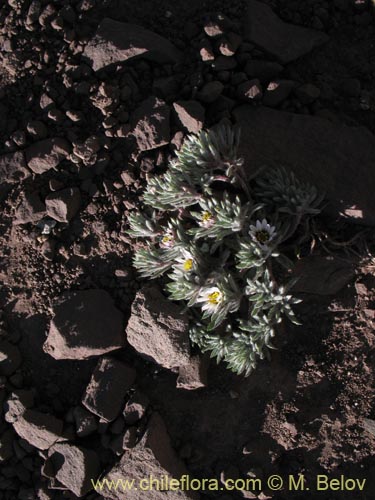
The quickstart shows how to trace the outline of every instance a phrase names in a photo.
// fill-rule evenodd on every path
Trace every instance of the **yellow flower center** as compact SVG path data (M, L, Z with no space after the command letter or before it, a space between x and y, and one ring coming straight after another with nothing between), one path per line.
M218 305L221 298L221 292L217 291L214 292L209 294L208 297L208 302L213 305Z
M173 239L171 235L165 235L162 239L162 243L165 244L166 244L170 243Z
M184 262L183 267L184 271L190 271L192 269L193 265L193 259L189 258L191 259L188 259Z
M263 230L259 231L257 231L255 236L258 242L263 243L261 244L267 243L270 239L270 235L267 231Z
M207 222L211 221L213 217L211 213L207 211L205 211L204 213L203 211L202 217L202 221L206 223Z

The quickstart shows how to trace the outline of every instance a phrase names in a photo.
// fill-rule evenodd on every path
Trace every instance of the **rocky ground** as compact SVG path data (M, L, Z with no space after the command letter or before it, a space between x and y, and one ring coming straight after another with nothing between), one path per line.
M312 480L318 473L367 479L366 489L354 498L371 499L375 492L374 378L375 374L375 281L372 228L375 223L375 86L375 16L372 3L366 0L175 1L77 0L5 0L0 7L0 371L0 500L125 498L122 492L93 493L90 479L186 473L199 478L262 477L303 473ZM211 127L224 118L242 126L242 150L250 172L262 164L286 164L327 194L328 205L317 223L311 247L301 249L296 272L301 278L295 291L304 301L296 310L304 326L282 325L271 364L265 361L249 379L238 377L191 350L181 309L165 299L157 285L150 288L137 277L131 263L135 244L126 236L128 213L140 206L142 190L148 177L162 171L188 133ZM265 490L261 492L204 492L200 497L224 500L240 498L316 498L316 493ZM353 494L320 492L321 500L353 498ZM183 492L169 494L167 498L188 498ZM128 500L139 498L136 492L127 492ZM165 498L165 494L153 493L148 498Z

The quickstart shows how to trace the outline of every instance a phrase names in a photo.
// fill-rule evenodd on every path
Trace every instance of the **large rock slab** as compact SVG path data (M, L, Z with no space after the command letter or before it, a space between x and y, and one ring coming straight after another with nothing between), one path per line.
M106 17L100 24L94 37L85 47L84 54L89 60L94 70L97 71L115 63L121 63L136 57L140 57L160 63L173 63L178 62L181 58L181 53L173 44L163 37L152 32L137 25L115 21Z
M13 184L22 181L31 175L31 173L27 167L24 153L21 150L16 152L10 153L0 156L0 183Z
M127 337L128 341L136 350L140 354L147 358L152 360L165 368L170 369L189 364L190 348L188 330L188 319L185 313L182 313L182 309L165 298L156 287L145 287L138 292L133 302L131 310L131 315L127 327Z
M325 193L328 204L326 211L334 216L343 216L357 223L375 225L375 137L365 127L351 127L338 123L333 123L322 118L284 112L261 107L257 108L245 105L234 110L234 116L242 131L241 152L245 159L246 168L252 171L262 165L278 166L282 165L294 171L299 178L315 185L320 193Z
M327 42L329 38L326 34L313 30L286 23L279 18L267 4L256 0L248 0L248 7L244 30L245 37L266 52L272 55L283 63L288 63L305 55L315 48L322 44Z
M115 420L123 408L125 403L125 395L134 383L136 376L135 370L121 362L115 359L107 357L100 360L99 361L94 371L82 401L83 405L90 411L108 422Z
M154 487L147 497L157 500L183 500L197 498L197 494L191 491L183 491L178 485L178 481L183 475L188 473L184 465L173 450L170 439L163 421L159 414L154 413L150 419L148 427L144 436L138 444L123 455L119 463L114 466L103 479L108 483L126 478L129 482L134 480L134 484L139 485L141 480L149 480L151 477L160 481L164 478L164 486L168 482L173 488L163 487L158 490ZM114 500L122 500L125 493L127 500L144 500L145 492L140 487L127 490L127 492L106 488L99 492L107 498ZM175 483L170 483L173 478Z
M51 447L48 452L48 457L44 466L43 471L44 475L51 478L51 487L59 489L67 489L74 493L77 497L81 497L93 489L92 481L96 480L100 472L100 463L97 454L93 451L66 443L61 444L56 444Z
M142 102L132 115L130 123L131 127L131 133L135 137L139 151L148 151L168 144L170 139L170 107L163 101L152 96Z
M103 290L70 291L62 295L53 307L54 316L50 323L49 333L43 347L46 352L56 359L83 359L104 354L123 347L125 343L124 322L123 315L115 306L109 294Z
M14 429L20 437L27 441L31 445L41 450L44 450L49 448L58 441L64 441L65 439L63 435L63 421L51 415L42 413L36 410L26 409L13 424Z

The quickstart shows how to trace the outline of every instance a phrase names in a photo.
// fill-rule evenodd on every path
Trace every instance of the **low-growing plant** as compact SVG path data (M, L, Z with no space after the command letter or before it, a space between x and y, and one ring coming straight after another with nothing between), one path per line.
M292 306L300 302L289 293L294 282L278 283L293 263L282 251L303 224L320 212L321 198L314 187L300 181L289 171L283 168L263 168L250 174L251 169L238 154L240 131L228 124L222 124L210 130L188 136L165 173L149 180L144 195L144 209L129 216L130 236L145 239L145 245L135 253L134 264L142 277L157 278L164 276L165 288L171 300L185 302L191 317L190 338L204 352L208 351L218 362L224 360L232 371L247 376L256 366L258 358L263 359L269 355L276 326L285 316L298 325Z

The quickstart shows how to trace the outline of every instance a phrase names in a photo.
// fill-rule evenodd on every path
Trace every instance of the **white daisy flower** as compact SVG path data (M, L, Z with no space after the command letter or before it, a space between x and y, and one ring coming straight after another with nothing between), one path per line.
M203 303L202 310L210 313L210 314L214 313L222 302L224 298L223 294L219 288L215 286L216 287L203 288L199 293L197 300L198 303Z
M261 220L263 221L257 220L255 225L250 225L249 234L253 240L257 242L261 249L266 251L270 249L269 245L276 235L276 228L268 223L266 219Z
M185 250L184 249L182 256L176 259L176 261L179 265L179 268L185 272L189 272L193 270L195 262L193 255L189 252Z
M204 211L201 215L201 220L199 221L199 225L205 227L210 227L215 223L215 219L213 214L212 213L208 211Z
M171 230L168 230L162 237L160 241L160 244L162 247L169 248L173 247L174 243L174 236Z

